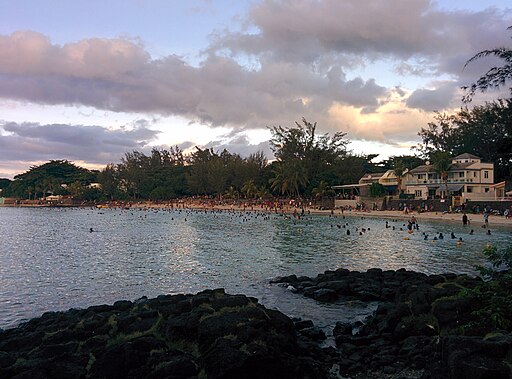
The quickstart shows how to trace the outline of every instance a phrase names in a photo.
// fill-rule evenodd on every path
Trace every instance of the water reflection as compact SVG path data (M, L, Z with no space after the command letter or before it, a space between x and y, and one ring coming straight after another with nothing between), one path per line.
M244 293L257 297L266 305L279 308L291 315L325 318L327 314L340 312L293 295L286 290L267 285L269 278L293 273L313 276L328 269L341 267L364 271L372 267L387 269L405 268L430 273L450 271L474 273L474 265L482 262L481 250L488 243L504 246L510 242L510 230L493 228L493 236L486 236L482 230L476 230L474 235L460 225L448 225L436 222L421 224L419 230L410 235L404 229L403 222L391 222L387 229L384 220L353 218L308 217L299 222L276 215L257 216L253 214L163 211L72 209L26 209L0 208L0 327L12 326L22 319L37 316L48 310L59 310L101 303L111 303L122 298L133 300L144 295L156 296L162 293L195 292L207 288L224 287L230 293ZM462 246L457 247L454 240L448 238L452 231L464 240ZM432 241L440 232L448 236L444 240ZM358 311L347 312L354 318ZM91 226L97 232L89 233Z

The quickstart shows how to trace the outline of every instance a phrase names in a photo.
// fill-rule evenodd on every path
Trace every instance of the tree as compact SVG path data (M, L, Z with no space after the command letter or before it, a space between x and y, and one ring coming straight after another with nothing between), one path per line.
M322 180L317 187L316 187L312 189L312 193L315 197L316 198L320 198L321 204L321 206L324 206L324 197L329 196L333 196L335 192L330 187L326 182Z
M225 195L224 196L229 199L234 199L238 197L238 192L235 187L231 186L230 186L225 193Z
M359 155L355 155L347 154L346 156L336 162L336 172L337 184L349 184L358 183L361 177L369 173L377 172L377 167L371 161L376 158L379 154Z
M452 166L450 154L442 151L438 151L431 154L431 159L434 171L437 173L445 185L445 193L448 199L448 205L452 204L451 203L449 195L448 184L448 180L449 172Z
M241 189L244 194L245 194L247 198L252 198L257 192L257 188L254 182L254 180L250 179L245 182Z
M13 181L9 185L5 192L11 196L24 198L28 197L32 197L36 198L40 192L43 197L49 194L64 194L65 192L62 186L64 184L68 185L76 181L83 185L87 185L96 180L97 173L77 166L66 160L52 160L39 166L33 166L26 172L15 176Z
M283 184L288 186L290 190L300 196L300 188L304 189L307 194L322 180L328 181L336 178L337 163L346 155L346 147L349 141L345 139L346 133L336 132L332 137L328 134L316 135L317 124L309 122L304 117L301 124L296 122L294 127L284 128L280 126L269 127L272 134L270 144L278 163L283 165L280 169L272 171L282 174L287 173L293 177L277 179ZM280 186L274 185L274 189Z
M500 47L481 51L468 60L464 66L465 67L475 61L484 57L494 56L505 62L500 67L496 66L490 69L474 83L468 87L464 87L462 88L469 92L462 98L465 103L470 102L477 91L484 92L489 89L497 89L505 84L507 81L512 79L512 49L505 47ZM511 26L506 29L511 30L512 26ZM512 95L512 86L510 89Z
M510 178L512 173L512 99L490 102L468 109L462 109L454 115L437 114L434 122L429 123L427 128L422 128L419 134L423 141L417 148L424 158L428 158L430 154L436 151L444 151L456 156L466 152L470 152L480 157L483 161L495 163L495 176L497 180L504 180Z
M102 190L105 195L111 200L113 200L119 191L120 183L119 172L117 168L114 164L108 164L98 175L98 181L101 185Z
M385 193L385 189L383 185L379 183L375 182L369 186L369 192L371 197L380 197L384 195Z
M293 160L288 160L279 164L274 171L274 177L271 181L271 186L273 190L277 190L282 194L286 193L300 197L300 189L306 186L308 182L306 171L304 167L298 159Z
M266 199L271 197L271 195L267 187L265 186L259 186L257 190L257 195L261 200Z

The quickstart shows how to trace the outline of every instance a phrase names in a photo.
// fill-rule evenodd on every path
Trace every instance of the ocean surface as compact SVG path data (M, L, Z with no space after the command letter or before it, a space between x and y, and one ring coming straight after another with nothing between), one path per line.
M330 305L323 305L269 282L273 277L292 274L312 276L341 267L353 270L365 271L370 268L394 269L405 268L430 274L449 272L475 274L474 266L486 262L481 251L488 244L504 247L512 241L511 228L491 226L492 235L488 236L482 228L474 227L475 235L468 235L471 227L437 222L421 223L419 229L408 235L404 221L393 221L375 218L310 216L297 220L275 214L173 210L49 208L0 208L0 328L8 328L48 311L55 311L101 304L110 304L121 299L135 300L143 296L154 297L161 294L194 293L209 288L225 288L227 293L240 293L257 297L264 306L278 309L291 316L311 319L322 327L341 321L362 318L376 306L355 302ZM450 236L451 232L464 240L460 247ZM443 240L431 241L440 231L446 236ZM426 241L423 233L429 234Z

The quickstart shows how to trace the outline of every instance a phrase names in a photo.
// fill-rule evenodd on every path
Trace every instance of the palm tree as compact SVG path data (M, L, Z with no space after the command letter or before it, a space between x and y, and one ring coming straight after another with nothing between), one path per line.
M512 48L499 47L493 49L481 51L468 60L464 66L465 67L469 64L483 57L494 56L504 61L504 64L500 67L493 67L490 69L474 83L468 87L462 87L466 90L469 90L468 94L463 97L463 102L470 102L477 90L484 92L490 88L496 89L504 85L507 80L512 80ZM512 30L512 25L506 29ZM510 89L512 93L512 88L510 88Z
M316 198L320 198L321 204L322 207L324 202L324 200L323 202L325 196L328 196L334 194L334 192L327 183L323 180L321 180L318 186L312 189L312 193L315 197Z
M267 187L263 186L262 186L257 189L257 196L262 200L270 197L271 195Z
M271 185L271 189L275 191L277 191L282 195L283 195L288 192L289 183L287 179L285 177L285 170L283 165L282 163L277 165L276 166L273 170L274 177L270 179L269 180L269 184Z
M397 181L398 195L402 194L401 193L401 190L402 178L407 171L407 169L401 161L396 161L393 168L393 172L396 177L397 177Z
M231 199L235 199L238 195L238 193L235 187L232 186L231 185L225 193L225 197Z
M448 200L448 205L451 205L448 188L448 175L450 170L452 166L450 154L442 151L438 151L431 154L431 158L434 171L437 173L445 185L445 193Z
M254 182L254 180L250 179L245 182L241 189L241 191L245 193L246 197L249 198L253 197L257 192L257 188Z
M278 190L282 195L288 193L291 195L295 194L300 198L300 188L306 186L308 182L306 171L300 160L295 159L295 160L280 162L273 171L274 175L269 181L273 190Z

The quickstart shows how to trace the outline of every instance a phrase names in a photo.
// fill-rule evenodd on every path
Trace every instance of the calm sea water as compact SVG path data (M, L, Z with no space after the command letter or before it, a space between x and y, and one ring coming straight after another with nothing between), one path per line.
M488 237L480 227L474 227L476 235L470 235L467 227L433 222L420 224L420 230L408 235L402 221L388 223L396 229L385 228L385 220L375 218L310 216L297 222L278 215L259 215L255 213L218 213L190 211L35 208L0 208L0 328L9 328L49 310L63 310L103 303L110 304L120 299L134 300L143 296L153 297L161 294L194 293L203 289L223 287L230 293L242 293L257 297L264 305L281 310L289 315L312 319L318 323L362 317L368 312L368 306L363 304L321 305L278 286L268 284L270 277L292 274L314 276L328 269L344 268L365 271L369 268L396 269L403 268L429 273L474 273L474 266L483 262L482 248L488 243L504 246L512 241L511 229L491 227L494 234ZM451 230L465 241L459 248L450 237ZM445 239L433 242L431 237L440 232L445 233ZM358 235L362 228L367 229L363 235ZM430 234L426 241L422 233Z

